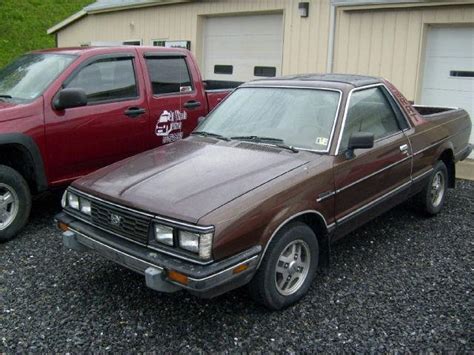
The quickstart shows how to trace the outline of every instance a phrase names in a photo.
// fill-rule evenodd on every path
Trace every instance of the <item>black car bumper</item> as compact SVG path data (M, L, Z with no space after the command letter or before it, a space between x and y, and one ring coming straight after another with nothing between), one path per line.
M76 219L64 213L60 213L55 218L57 222L67 227L62 236L64 246L77 251L84 251L93 250L104 257L145 276L146 286L161 292L174 292L184 288L194 295L206 298L211 298L248 283L255 273L260 257L261 247L257 246L231 257L205 265L197 264L178 259L118 237ZM170 273L181 275L180 282L170 279Z

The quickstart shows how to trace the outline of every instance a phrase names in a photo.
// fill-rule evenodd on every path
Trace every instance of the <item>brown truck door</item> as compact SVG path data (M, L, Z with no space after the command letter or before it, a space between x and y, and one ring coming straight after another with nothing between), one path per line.
M404 132L408 124L396 109L394 102L382 84L353 90L350 96L341 136L338 145L337 155L334 167L336 195L335 206L338 234L343 235L356 228L368 220L388 209L408 195L411 182L411 154L409 142ZM348 158L345 154L350 135L356 132L366 132L374 134L375 141L373 148L356 150L353 158Z
M148 73L148 84L152 94L149 100L149 104L151 121L150 133L151 139L151 146L154 147L181 139L189 135L196 126L198 122L199 117L206 115L207 105L206 98L204 97L202 88L197 88L190 71L190 67L185 53L179 52L157 52L153 53L145 53L145 60Z

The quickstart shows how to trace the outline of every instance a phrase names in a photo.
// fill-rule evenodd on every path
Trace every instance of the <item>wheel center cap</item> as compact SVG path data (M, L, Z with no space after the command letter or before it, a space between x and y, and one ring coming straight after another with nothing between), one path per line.
M294 274L297 270L297 268L296 261L291 261L289 264L289 268L288 266L289 272L290 274Z

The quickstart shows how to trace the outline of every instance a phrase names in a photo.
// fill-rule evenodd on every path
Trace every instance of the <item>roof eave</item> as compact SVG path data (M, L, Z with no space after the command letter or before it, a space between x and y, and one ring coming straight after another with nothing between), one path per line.
M127 10L147 7L167 5L174 4L185 3L195 1L193 0L160 0L162 1L157 1L134 4L122 5L108 7L88 10L85 8L81 10L52 27L47 30L47 34L53 34L65 27L87 15L91 14L95 14Z
M193 1L194 0L162 0L160 1L153 1L141 3L122 5L113 6L102 8L92 9L87 11L88 14L96 14L101 13L121 11L125 10L141 8L158 6L174 4L185 3Z
M55 33L61 29L87 15L87 13L85 10L81 10L67 18L61 22L52 27L47 30L47 34L51 34Z

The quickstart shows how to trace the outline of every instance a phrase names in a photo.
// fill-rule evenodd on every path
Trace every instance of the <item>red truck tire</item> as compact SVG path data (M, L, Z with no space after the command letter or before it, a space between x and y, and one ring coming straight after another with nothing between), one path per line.
M28 220L30 213L32 201L29 187L23 176L13 169L4 165L0 165L0 242L5 242L14 238L17 233L25 226Z

